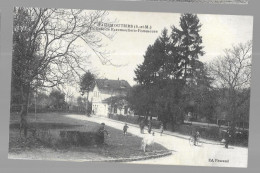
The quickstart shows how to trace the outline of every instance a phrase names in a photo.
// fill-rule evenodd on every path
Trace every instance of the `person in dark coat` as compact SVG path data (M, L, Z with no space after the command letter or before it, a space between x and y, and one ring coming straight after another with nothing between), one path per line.
M105 134L109 135L108 131L105 129L105 123L101 123L101 125L98 130L97 133L97 143L100 144L104 144L104 134L107 133Z
M152 124L150 120L148 123L148 133L150 134L152 130Z
M200 139L200 135L199 131L195 131L197 132L194 134L194 145L196 146L198 142L199 137Z
M228 129L226 135L225 139L226 137L225 142L225 148L228 148L229 142L230 144L231 136L230 129Z
M144 129L145 125L144 121L142 120L139 125L140 127L140 133L143 134L144 133Z
M126 122L123 128L123 131L124 137L127 133L127 129L129 128Z

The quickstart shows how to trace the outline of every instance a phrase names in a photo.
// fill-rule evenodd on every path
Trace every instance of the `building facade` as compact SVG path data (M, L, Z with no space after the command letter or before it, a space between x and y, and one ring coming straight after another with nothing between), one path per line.
M131 87L127 81L123 80L96 79L92 90L89 95L89 100L92 104L92 114L103 116L107 116L110 114L121 114L125 115L129 113L129 108L127 107L127 103L124 98L127 94L128 91Z

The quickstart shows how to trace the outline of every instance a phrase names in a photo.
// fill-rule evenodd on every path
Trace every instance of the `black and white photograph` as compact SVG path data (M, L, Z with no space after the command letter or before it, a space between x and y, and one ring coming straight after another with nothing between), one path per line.
M143 12L89 10L75 9L14 7L13 12L13 26L12 63L8 159L84 162L119 162L131 164L143 164L246 168L248 164L249 122L251 72L252 62L253 16L239 15Z

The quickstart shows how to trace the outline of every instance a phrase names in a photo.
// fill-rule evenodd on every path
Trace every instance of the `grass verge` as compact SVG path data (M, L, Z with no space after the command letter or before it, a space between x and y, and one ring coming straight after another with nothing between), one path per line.
M61 142L60 141L59 132L62 130L75 130L85 132L96 132L100 124L86 121L74 120L66 117L61 113L41 113L35 118L33 114L28 114L29 128L34 130L29 130L27 139L20 138L19 133L19 116L16 114L11 114L10 120L9 147L9 154L10 158L37 159L42 159L80 160L84 159L85 160L96 161L108 159L136 158L145 157L162 153L167 152L167 149L158 144L153 145L153 150L148 150L145 154L140 148L142 138L129 134L125 137L122 131L110 127L106 127L110 134L110 137L105 136L105 145L97 146L96 145L90 146L83 146L67 145Z

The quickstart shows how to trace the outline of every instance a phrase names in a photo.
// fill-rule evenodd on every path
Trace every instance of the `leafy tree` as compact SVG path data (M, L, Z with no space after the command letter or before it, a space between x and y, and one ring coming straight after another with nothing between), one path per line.
M153 45L149 45L144 56L144 62L140 65L139 65L135 71L136 77L135 79L140 86L133 89L133 93L137 98L132 99L136 101L131 101L133 108L138 111L147 116L149 115L157 116L164 121L171 121L173 125L179 122L183 122L185 110L187 108L190 101L187 96L183 98L183 93L185 96L185 90L192 89L192 88L186 85L189 77L195 85L201 85L204 81L206 86L206 73L203 68L203 64L197 59L203 55L202 38L199 34L201 26L197 15L189 14L182 14L180 20L180 30L173 25L171 35L168 35L168 30L164 29L159 37L155 41ZM136 90L138 87L140 91Z
M80 89L81 95L85 95L83 94L87 93L87 100L88 98L89 92L90 92L93 87L93 86L95 82L95 77L93 73L92 75L92 73L88 71L89 72L87 72L81 77L80 84Z
M183 104L181 101L182 97L182 88L184 85L184 81L175 79L176 80L167 80L161 81L161 83L156 87L155 92L157 91L155 101L155 109L154 111L160 120L165 121L172 122L173 127L177 122L183 122L183 117L184 113Z
M88 112L87 114L89 115L91 111L89 109L89 93L93 87L93 86L95 82L95 77L93 73L92 75L92 73L88 71L89 72L87 72L81 77L80 84L80 90L82 97L86 92L87 94L87 98L86 111Z
M197 70L196 69L195 67L196 59L197 61L200 55L201 57L204 53L202 49L204 48L201 46L202 42L202 38L199 33L200 31L201 26L202 26L197 15L193 14L185 13L187 14L182 14L180 18L180 25L181 29L176 28L178 27L172 26L172 30L171 37L173 41L173 44L176 48L180 65L181 71L184 71L184 78L187 78L187 75L191 75L193 71ZM188 71L187 71L190 66L191 71L188 74Z
M105 63L109 62L106 57L106 53L103 49L102 40L105 38L112 38L113 35L109 35L101 30L93 30L93 28L98 28L100 23L108 23L112 22L107 17L108 13L103 11L92 11L88 12L81 10L55 9L39 8L32 8L16 7L14 11L13 44L13 55L12 78L12 95L15 93L19 93L21 99L20 102L22 106L20 114L23 127L25 127L27 123L26 117L27 113L28 101L30 91L40 87L52 87L71 82L78 79L80 75L80 72L84 72L87 67L87 56L81 52L83 46L79 46L78 41L83 41L86 46L85 48L94 52L104 64Z
M124 106L128 106L128 103L126 97L127 96L121 95L117 96L114 96L110 97L106 100L107 102L110 106L110 108L114 107L120 110L120 114L123 112L121 112L124 107Z
M172 25L172 32L169 37L167 29L163 29L161 36L155 41L153 45L149 45L146 52L144 56L144 60L143 64L139 65L135 71L136 76L135 80L140 84L145 85L156 82L156 80L169 79L177 79L182 78L193 77L198 65L197 64L199 63L198 58L204 54L203 50L202 52L203 47L201 46L202 42L202 38L199 34L201 26L197 15L191 14L182 14L180 20L181 30ZM188 73L188 68L191 69Z
M214 107L216 105L214 88L212 86L212 82L213 80L209 75L208 69L204 65L202 62L196 60L195 63L195 71L193 71L192 77L185 79L188 80L187 84L183 89L183 94L182 98L184 106L185 114L189 112L191 112L193 116L192 119L197 120L206 119L208 123L213 121Z
M41 109L43 109L47 108L50 104L50 99L48 95L42 92L38 92L40 93L37 93L36 100L37 98L37 103L36 103L38 107L39 105Z
M82 112L86 112L86 108L85 110L87 103L88 105L87 99L83 97L79 97L81 96L77 97L77 104L79 108L79 111Z
M126 99L127 99L130 108L135 111L136 114L146 116L146 117L150 115L152 110L154 106L153 100L154 94L152 94L153 90L152 89L154 88L148 88L142 85L136 85L132 87L128 94Z
M244 129L246 124L247 129L249 127L247 126L249 122L250 100L250 88L246 88L248 89L243 89L242 91L237 94L239 94L238 96L238 100L237 100L239 107L237 107L237 114L236 119L238 123L238 124L241 128L241 121L242 123L242 128Z
M146 107L148 104L146 103L147 99L145 98L147 95L143 93L147 90L145 90L144 91L143 86L140 85L136 85L132 87L127 96L127 100L129 103L130 108L135 111L136 114L140 115L144 115L146 108Z
M27 133L27 126L26 128L27 123L26 116L28 109L29 99L32 87L29 85L35 81L32 78L35 78L34 74L35 70L35 65L38 63L39 57L35 52L39 51L40 45L41 36L34 38L34 34L31 30L34 25L38 22L34 17L30 15L30 11L19 8L15 9L14 21L13 34L13 53L12 84L12 100L18 97L20 99L17 99L18 103L23 105L20 112L21 120L22 127L24 127L24 135L28 134ZM30 63L31 65L26 66Z
M172 47L171 41L169 36L168 35L168 30L164 29L162 32L161 36L156 39L153 45L149 45L146 52L144 56L144 61L140 66L139 64L137 68L135 71L136 76L135 80L140 84L143 85L147 85L158 82L160 80L176 78L177 74L175 73L179 70L178 66L178 62L175 55L174 47Z
M50 94L49 95L50 102L50 106L54 108L55 109L62 109L66 102L65 101L65 94L61 92L58 90L52 90Z

